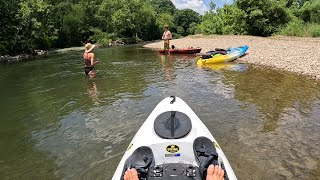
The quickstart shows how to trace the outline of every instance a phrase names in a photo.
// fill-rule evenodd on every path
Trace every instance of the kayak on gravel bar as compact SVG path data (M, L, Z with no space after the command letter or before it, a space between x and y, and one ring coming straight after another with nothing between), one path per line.
M224 178L233 180L237 179L235 174L224 153L215 139L207 128L189 106L181 99L173 96L172 96L161 101L152 112L138 131L129 145L127 150L124 154L113 176L112 180L122 180L127 169L133 168L137 170L139 179L148 180L202 180L206 179L207 168L212 164L220 166L224 171Z
M244 47L229 48L226 50L218 48L217 47L214 51L210 51L205 54L201 55L201 57L197 60L197 64L199 65L206 64L220 63L233 61L242 56L245 55L245 54L249 47L247 46L242 46Z
M170 54L195 54L200 53L202 48L184 48L182 49L170 49L168 50ZM166 50L162 49L159 49L159 53L163 54L166 53Z

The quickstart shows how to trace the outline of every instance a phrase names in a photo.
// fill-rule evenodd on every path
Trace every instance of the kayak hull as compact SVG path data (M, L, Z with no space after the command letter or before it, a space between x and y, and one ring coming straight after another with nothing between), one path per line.
M186 49L169 49L169 53L172 54L195 54L200 53L202 49L200 48L190 48ZM163 49L160 49L159 52L161 54L163 54L167 52Z
M181 98L175 97L175 102L172 104L173 98L167 98L161 101L152 112L144 123L140 128L129 145L128 149L124 154L116 170L112 179L115 180L121 180L126 161L134 152L134 151L140 147L147 147L152 149L154 155L155 165L162 164L169 164L173 163L188 164L193 165L197 168L199 166L196 159L195 154L193 150L193 143L196 138L203 137L210 139L213 144L216 148L216 150L219 156L219 162L222 162L229 179L237 179L227 159L219 145L215 139L207 128L198 117L192 110ZM157 133L154 128L155 119L161 114L168 111L172 112L172 111L184 113L186 115L190 118L192 127L191 131L184 137L176 139L165 139L160 137ZM167 147L177 147L178 151L176 153L168 152Z
M242 46L244 47L230 48L227 50L227 55L219 55L221 54L216 55L211 58L207 59L199 58L197 61L197 65L212 64L217 63L221 63L233 61L242 56L245 54L249 47L247 46Z

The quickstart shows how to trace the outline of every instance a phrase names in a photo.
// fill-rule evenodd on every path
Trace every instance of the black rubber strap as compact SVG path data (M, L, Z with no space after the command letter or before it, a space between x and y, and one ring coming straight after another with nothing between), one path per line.
M197 152L198 156L203 156L207 157L211 156L217 158L218 158L218 156L217 152L215 152L211 150L209 150L205 148L195 148L196 152Z
M174 139L174 135L175 127L174 128L175 124L175 117L176 111L171 111L171 138Z

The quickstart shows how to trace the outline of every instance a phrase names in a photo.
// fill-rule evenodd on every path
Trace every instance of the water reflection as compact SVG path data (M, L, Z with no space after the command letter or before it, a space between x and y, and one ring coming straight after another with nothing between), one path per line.
M243 71L245 71L247 69L245 65L237 62L229 62L225 63L221 63L205 64L198 64L197 66L200 68L211 70L217 71L226 70Z
M99 105L99 101L98 96L99 96L99 92L97 88L97 86L94 80L88 80L88 91L87 89L89 97L91 97L92 101L93 103L94 101L94 105Z
M168 55L160 55L161 65L162 63L164 74L164 79L167 81L171 81L175 79L174 66L173 68L174 60L174 56Z
M276 130L278 126L278 122L286 111L290 108L295 107L302 113L310 110L314 101L317 97L318 91L318 84L311 80L306 80L305 77L294 75L290 75L266 69L250 68L246 71L235 75L224 73L225 76L228 82L234 84L235 94L235 99L247 103L251 103L255 104L260 112L260 116L264 123L262 130L263 132L267 132Z

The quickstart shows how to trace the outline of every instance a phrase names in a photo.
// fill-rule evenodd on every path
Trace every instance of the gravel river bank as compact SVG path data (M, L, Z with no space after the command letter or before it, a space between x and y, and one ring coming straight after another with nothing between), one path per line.
M305 38L293 37L277 36L265 38L264 37L244 36L233 36L229 35L223 36L219 36L211 35L213 36L196 35L183 38L172 40L170 44L174 44L176 48L197 47L202 47L202 53L212 50L217 47L224 48L247 45L249 46L248 55L240 59L240 61L256 65L261 65L292 72L307 75L320 80L320 38ZM157 49L163 47L163 42L158 42L147 44L144 47Z

